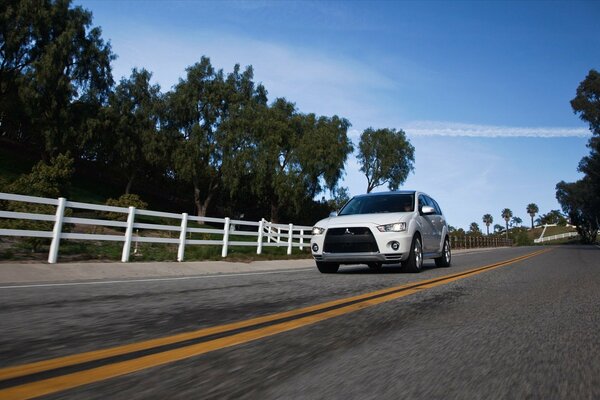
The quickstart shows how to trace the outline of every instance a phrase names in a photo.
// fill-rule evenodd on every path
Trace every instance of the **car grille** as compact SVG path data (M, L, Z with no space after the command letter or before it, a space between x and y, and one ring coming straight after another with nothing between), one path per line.
M323 251L327 253L371 253L380 252L374 237L369 228L363 227L351 227L349 228L334 228L328 229L325 238Z

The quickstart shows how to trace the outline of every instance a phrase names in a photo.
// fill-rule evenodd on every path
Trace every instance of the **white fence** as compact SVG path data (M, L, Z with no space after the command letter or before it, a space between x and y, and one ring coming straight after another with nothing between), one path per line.
M573 237L578 236L578 232L567 232L569 233L565 233L546 237L541 237L537 239L533 239L535 243L542 243L547 241L551 241L560 239Z
M126 208L68 201L64 198L54 199L19 195L0 192L0 200L56 206L55 214L37 214L0 210L0 218L54 222L53 231L13 229L0 229L0 236L9 236L47 238L51 239L48 259L49 263L57 263L61 239L123 242L121 262L129 262L132 242L178 244L177 261L183 261L186 245L222 245L222 257L227 257L229 246L255 246L257 254L261 254L263 246L287 247L287 254L291 255L293 246L302 249L309 244L312 227L289 224L273 224L263 219L259 222L216 218L191 216L186 213L179 214L137 209L133 207ZM78 209L125 214L128 220L123 221L65 216L65 209ZM115 228L125 228L124 235L110 234L80 233L63 232L63 224L88 225ZM175 232L179 234L179 238L174 238L134 235L134 230L146 230ZM135 222L136 216L156 217L175 220L177 225ZM215 234L222 236L221 240L209 240L191 239L186 236L192 233ZM187 227L190 220L199 224L210 223L223 224L223 229ZM229 239L231 235L256 237L255 241L233 241ZM242 226L250 227L250 230L237 230Z

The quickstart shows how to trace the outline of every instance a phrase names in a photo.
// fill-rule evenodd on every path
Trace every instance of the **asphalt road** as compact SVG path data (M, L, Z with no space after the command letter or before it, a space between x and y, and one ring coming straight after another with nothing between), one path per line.
M501 249L486 252L455 255L451 269L434 268L432 261L421 274L404 273L398 267L387 267L381 272L373 272L366 267L342 267L338 274L322 275L315 268L267 273L185 279L0 289L0 398L50 393L44 398L129 399L163 398L266 399L537 398L600 399L600 248L571 246L553 248L529 258L513 259L540 251L540 247ZM26 368L8 379L9 367L124 345L122 354L108 358L99 357L67 365L60 360L36 373ZM436 279L509 260L513 262L448 280ZM165 337L171 342L142 349L133 348L138 343ZM245 323L248 319L286 312L271 319ZM72 388L45 391L58 381ZM302 311L295 310L336 300L340 302ZM187 332L193 336L177 339L173 335ZM137 372L123 372L126 365Z

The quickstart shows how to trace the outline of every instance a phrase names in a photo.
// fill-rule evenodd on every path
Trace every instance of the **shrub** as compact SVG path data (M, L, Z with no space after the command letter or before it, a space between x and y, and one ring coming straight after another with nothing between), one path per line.
M60 154L47 164L42 161L38 162L32 169L30 173L22 175L11 184L7 186L7 191L11 193L34 196L55 198L66 195L70 186L70 180L73 173L73 160L67 155ZM56 211L55 206L11 201L6 201L2 207L9 211L26 213L55 215ZM30 230L49 231L53 230L53 222L15 219L1 221L1 226L11 229ZM31 238L24 239L33 252L38 251L40 246L49 243L47 238ZM65 216L71 215L71 210L66 209Z
M109 198L105 204L109 206L119 207L123 207L127 208L131 206L135 207L137 209L147 209L148 204L141 199L137 194L125 194L116 199ZM127 214L115 212L107 212L105 214L106 218L113 220L122 221L127 220Z

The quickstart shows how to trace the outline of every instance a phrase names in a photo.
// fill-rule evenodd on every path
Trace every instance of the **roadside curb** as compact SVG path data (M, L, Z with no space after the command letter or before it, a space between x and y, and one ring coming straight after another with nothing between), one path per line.
M119 280L153 278L171 278L210 275L262 272L311 268L315 266L314 261L310 259L291 259L245 262L213 261L187 262L138 262L132 263L108 262L90 262L50 264L46 263L0 263L0 284L45 283L102 280ZM453 251L453 255L463 255L488 251L503 248L482 248L480 249L462 249Z

